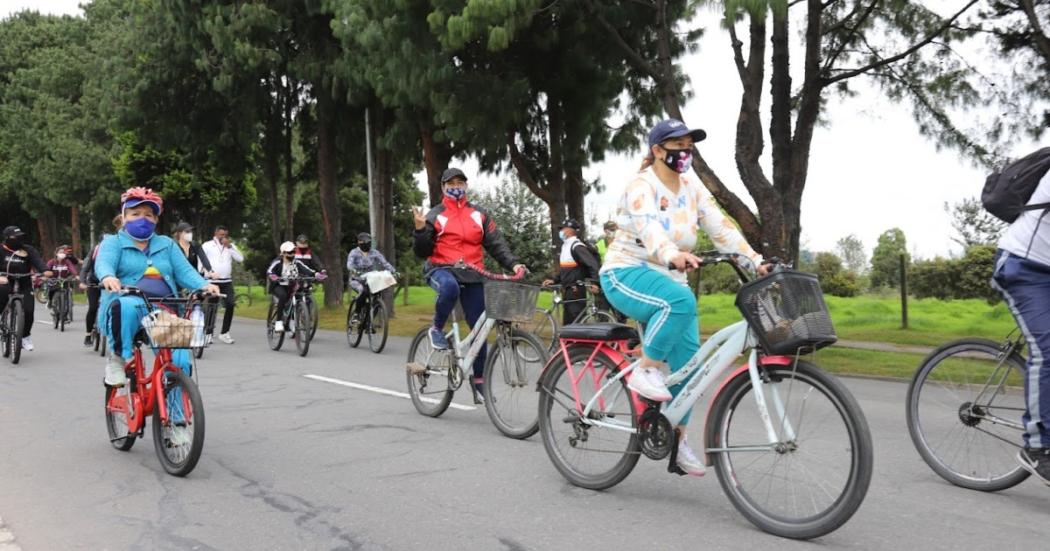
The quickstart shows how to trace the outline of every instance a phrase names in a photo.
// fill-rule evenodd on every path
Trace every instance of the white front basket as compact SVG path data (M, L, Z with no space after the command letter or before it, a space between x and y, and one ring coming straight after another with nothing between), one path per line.
M381 271L374 271L363 274L370 291L374 294L378 293L396 284L397 282L393 275L387 270Z

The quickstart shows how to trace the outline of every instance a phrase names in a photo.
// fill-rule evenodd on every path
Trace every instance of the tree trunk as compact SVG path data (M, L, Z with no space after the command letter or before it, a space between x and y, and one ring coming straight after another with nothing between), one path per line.
M441 202L442 194L440 178L442 172L447 168L451 158L451 150L447 144L436 142L433 136L434 132L432 128L427 125L421 125L420 132L423 148L424 163L427 174L429 198L431 207Z
M44 259L50 258L57 245L56 246L57 221L54 213L50 208L46 208L41 211L40 215L37 219L37 226L39 234L41 248L40 252Z
M317 168L323 230L323 247L321 248L324 262L329 271L329 277L324 283L324 301L326 306L332 307L341 305L344 287L343 279L344 269L339 257L342 238L341 217L341 205L339 199L337 176L337 163L335 147L335 136L336 130L335 107L329 90L315 89L317 104Z
M74 253L77 257L81 257L80 230L79 209L76 205L71 208L71 244Z
M283 117L285 154L285 171L286 197L285 202L286 240L294 240L294 198L295 184L293 178L293 165L294 161L292 153L293 145L293 130L294 122L292 118L293 102L298 102L298 86L292 83L289 78L286 88Z
M376 226L373 241L378 250L384 255L391 264L396 264L396 259L393 212L394 164L393 152L386 148L378 147L375 151L375 192ZM379 144L394 116L390 110L384 109L379 100L374 98L370 112L375 114L371 119L373 143ZM383 295L388 308L393 310L393 289Z
M567 213L569 217L578 221L584 228L584 238L587 223L584 203L586 190L586 183L583 176L583 170L581 166L571 166L566 168L564 186L565 190L564 194Z

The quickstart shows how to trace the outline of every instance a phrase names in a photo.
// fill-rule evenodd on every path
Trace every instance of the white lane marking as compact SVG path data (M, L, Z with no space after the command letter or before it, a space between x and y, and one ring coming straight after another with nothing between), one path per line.
M15 540L15 536L3 522L2 518L0 518L0 551L21 551L21 548Z
M411 398L409 394L401 392L373 386L312 374L305 374L304 377L315 380L372 392L379 394L407 399ZM455 403L451 403L449 407L465 411L472 411L477 409L476 407L463 405ZM438 401L432 398L422 397L421 400L431 403L438 403Z

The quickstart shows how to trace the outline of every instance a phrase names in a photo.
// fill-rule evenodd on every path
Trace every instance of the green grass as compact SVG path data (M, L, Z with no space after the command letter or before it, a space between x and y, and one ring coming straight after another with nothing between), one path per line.
M984 301L976 299L945 301L934 299L909 299L909 329L901 329L900 298L884 298L868 296L844 298L830 296L826 299L839 339L884 342L899 344L936 346L953 339L969 336L983 337L998 340L1014 329L1015 323L1005 304L989 305ZM709 295L701 297L699 307L702 332L707 335L741 318L731 295Z
M953 339L974 336L1000 340L1015 327L1012 317L1003 303L992 306L981 300L940 301L935 299L909 299L909 330L900 329L900 297L863 296L851 298L827 297L828 306L840 339L914 345L937 346ZM916 354L882 352L831 347L808 358L832 373L910 379L924 356ZM406 306L402 294L396 298L396 317L390 321L390 335L412 336L432 318L435 293L430 287L410 287ZM699 305L702 333L709 334L740 319L732 294L702 296ZM237 315L264 320L270 299L262 287L254 286L251 290L253 304L249 306L239 305ZM343 331L345 327L346 305L340 307L321 309L321 328ZM540 293L539 306L549 308L551 293ZM315 294L319 304L324 301L319 288ZM238 293L247 293L247 287L238 286Z

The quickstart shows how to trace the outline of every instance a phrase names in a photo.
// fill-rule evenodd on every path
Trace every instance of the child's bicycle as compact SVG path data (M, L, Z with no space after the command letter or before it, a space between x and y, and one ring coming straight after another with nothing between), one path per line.
M667 386L683 385L675 399L662 404L643 399L625 385L637 363L623 352L638 333L629 326L608 323L565 326L560 334L560 347L551 358L540 381L539 415L541 436L548 455L560 473L574 485L599 490L615 486L631 472L641 456L669 461L668 472L683 474L676 461L679 424L717 380L722 379L711 398L704 431L706 463L714 466L723 490L735 507L756 526L778 536L802 539L818 537L837 529L853 515L866 495L872 472L871 434L862 411L851 394L839 381L799 355L833 343L836 337L815 275L783 270L741 286L736 303L746 318L721 330L708 339L687 364L668 378ZM750 277L736 264L736 255L702 254L703 264L730 263L745 283ZM735 359L750 349L747 363L734 368Z
M538 287L517 283L525 274L524 270L512 276L496 274L460 262L452 267L473 270L484 277L485 309L467 336L461 337L460 324L454 311L448 338L449 350L435 350L430 344L427 325L417 333L409 348L407 370L407 386L413 404L422 415L437 417L444 413L450 405L454 393L467 381L476 405L483 403L492 422L501 433L512 438L523 439L535 434L537 427L535 386L547 356L546 350L534 335L513 327L515 322L529 322L535 309ZM473 363L494 328L497 332L495 346L489 350L480 382L473 375ZM475 389L475 383L482 383L481 397Z
M112 447L122 451L129 451L136 440L144 435L146 417L153 416L152 429L155 450L164 470L175 476L185 476L193 470L201 455L205 434L205 419L203 405L199 390L191 375L175 364L175 354L183 355L180 361L190 364L189 349L204 343L204 318L202 310L208 307L208 301L198 292L187 298L148 299L138 288L126 287L120 293L143 298L143 304L138 313L143 315L143 328L135 338L133 357L126 365L127 383L121 387L106 386L105 404L107 429ZM141 347L144 343L154 349L153 370L147 375Z

